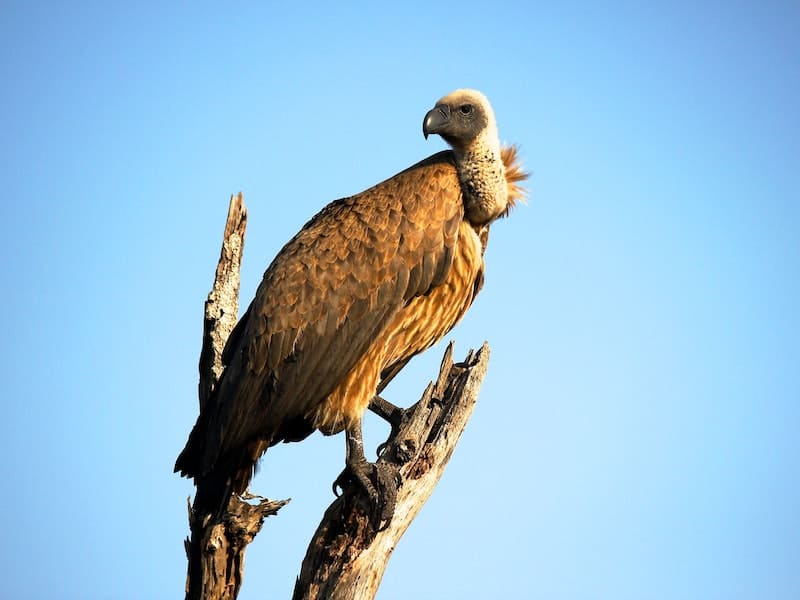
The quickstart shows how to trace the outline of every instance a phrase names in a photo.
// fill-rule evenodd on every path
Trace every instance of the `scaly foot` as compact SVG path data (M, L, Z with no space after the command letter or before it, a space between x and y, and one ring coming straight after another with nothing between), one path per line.
M399 484L399 474L397 468L385 462L371 463L364 456L360 423L358 427L347 428L347 454L345 468L333 483L333 492L337 497L351 486L355 486L365 493L369 507L370 520L377 528L382 529L390 522L394 512Z

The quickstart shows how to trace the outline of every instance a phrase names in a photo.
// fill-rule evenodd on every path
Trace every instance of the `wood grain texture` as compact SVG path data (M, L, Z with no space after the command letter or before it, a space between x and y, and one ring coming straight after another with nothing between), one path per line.
M203 339L199 363L200 377L198 391L201 413L211 396L224 368L222 357L223 350L230 334L237 322L239 301L240 270L243 253L247 220L247 212L243 198L243 193L231 196L219 261L216 269L215 280L204 306L204 316Z

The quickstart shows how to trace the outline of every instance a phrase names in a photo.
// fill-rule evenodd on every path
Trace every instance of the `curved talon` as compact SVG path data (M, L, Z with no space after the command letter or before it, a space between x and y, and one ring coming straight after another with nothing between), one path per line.
M380 457L381 457L386 449L389 445L389 441L387 438L387 441L381 443L377 446L376 450L376 454ZM389 440L390 439L395 436L391 435L390 436Z
M336 487L340 488L342 494L349 484L356 483L364 490L371 499L377 496L377 492L371 480L371 476L377 471L376 465L365 460L347 464L343 470L333 483L334 492L337 496L341 495L336 492Z
M344 491L346 469L339 474L332 484L332 492L338 499Z

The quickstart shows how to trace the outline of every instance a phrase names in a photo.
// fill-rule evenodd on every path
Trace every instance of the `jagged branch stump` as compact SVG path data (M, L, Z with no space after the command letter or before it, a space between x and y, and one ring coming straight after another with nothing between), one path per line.
M258 497L253 505L234 495L230 499L223 517L219 520L190 506L189 513L190 536L185 542L188 563L186 598L196 600L232 600L237 597L243 581L245 550L260 530L266 517L275 514L288 500L274 501ZM198 390L200 409L204 407L214 390L223 371L222 354L225 344L237 320L241 264L247 219L247 213L241 193L231 197L220 256L212 289L205 303L203 337L199 363L200 376Z
M436 383L431 383L399 429L387 440L378 462L391 464L398 470L401 483L397 496L394 517L381 531L371 521L363 498L350 488L330 505L309 545L294 591L294 598L306 600L365 600L374 598L393 549L432 492L445 468L472 412L488 364L489 348L487 343L476 354L471 350L463 363L453 364L453 345L447 347ZM266 517L275 514L289 500L273 501L258 496L254 505L234 495L230 500L224 516L217 520L190 507L189 513L190 537L184 541L189 562L186 589L186 599L234 600L242 586L246 547L259 532ZM225 343L237 320L240 270L247 216L241 193L231 199L215 281L205 305L204 333L200 359L199 397L201 410L213 392L223 370L221 357Z
M223 373L222 353L226 342L238 319L238 315L241 263L243 255L247 218L247 212L242 193L231 196L219 259L216 270L214 283L205 303L204 312L203 338L199 362L199 377L198 392L201 412L205 406Z

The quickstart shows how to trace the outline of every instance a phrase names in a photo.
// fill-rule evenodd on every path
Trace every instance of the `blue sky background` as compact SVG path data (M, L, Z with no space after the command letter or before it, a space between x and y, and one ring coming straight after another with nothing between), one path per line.
M720 599L800 597L800 9L794 2L481 3L465 2L323 5L237 3L223 10L203 3L144 4L4 2L0 11L0 172L3 293L0 298L4 416L0 422L2 598L174 598L182 595L185 572L186 499L192 484L172 474L172 465L197 414L196 375L204 299L211 285L229 196L242 189L251 214L241 283L243 301L248 303L270 259L306 220L330 200L360 191L445 146L420 134L422 117L438 98L458 86L482 89L494 103L502 139L519 144L531 175L529 203L495 226L487 256L487 285L465 320L452 334L459 357L488 339L493 355L477 409L437 490L394 552L378 598ZM249 551L243 598L288 598L307 543L331 497L330 484L344 464L344 439L315 437L270 450L253 491L293 501L268 523ZM438 368L442 345L417 358L386 393L397 404L413 403ZM367 437L374 448L386 429L370 417Z

